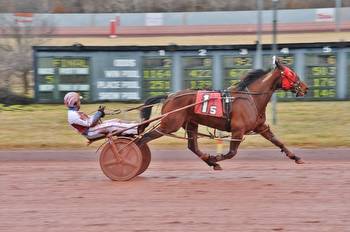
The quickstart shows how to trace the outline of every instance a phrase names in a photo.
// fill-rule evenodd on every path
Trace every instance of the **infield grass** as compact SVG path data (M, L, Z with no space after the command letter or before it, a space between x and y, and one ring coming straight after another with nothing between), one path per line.
M314 148L315 147L350 147L350 101L342 101L338 102L290 102L278 103L277 107L278 117L278 124L273 126L270 122L270 127L275 133L287 146L294 147ZM68 124L66 116L67 112L63 105L36 104L25 106L14 106L8 107L0 106L0 149L62 149L81 148L86 149L86 139L73 130ZM168 137L164 137L151 142L153 147L160 147L169 149L174 148L187 148L186 141ZM271 147L274 146L257 134L250 136L246 136L241 146L246 148ZM107 109L124 109L135 106L140 104L120 103L106 103ZM114 116L122 119L139 121L138 110L126 113L121 114ZM98 104L84 104L81 109L86 113L90 113L97 109ZM200 146L211 146L215 149L215 141L206 139L199 139ZM160 106L155 106L152 117L160 114ZM269 105L268 112L268 121L271 122L271 111ZM95 148L99 146L102 142L98 142L90 146ZM207 127L202 127L201 131L206 133ZM177 135L184 135L184 131L179 131ZM113 118L113 116L109 116L106 118Z

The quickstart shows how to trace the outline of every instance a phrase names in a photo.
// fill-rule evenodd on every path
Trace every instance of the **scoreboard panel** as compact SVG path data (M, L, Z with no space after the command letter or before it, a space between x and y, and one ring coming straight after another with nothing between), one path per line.
M316 53L314 54L306 54L305 60L306 70L306 80L309 87L309 98L318 99L336 99L336 88L337 83L336 82L337 68L336 66L337 58L335 53Z
M291 68L294 68L295 61L294 54L279 54L277 55L280 60L281 60L283 64ZM272 58L272 54L268 54L270 55L264 55L263 57L263 61L264 67L271 67L273 59Z
M347 55L347 81L346 79L347 87L347 98L350 98L350 51Z
M256 45L196 45L192 46L174 45L160 46L42 46L34 47L35 91L36 99L40 102L62 102L63 95L70 91L77 91L81 93L86 101L140 101L154 95L161 95L188 88L197 89L227 88L238 83L248 72L254 68ZM350 99L350 42L331 42L328 43L278 44L282 48L277 55L284 64L296 71L299 76L310 86L307 96L298 99L311 100L331 100ZM272 68L272 54L271 45L262 45L262 61L264 69ZM276 95L280 101L290 101L297 100L294 93L283 91L277 91Z
M95 75L97 75L96 79L95 100L102 101L127 101L140 100L141 77L139 61L139 56L130 53L124 52L110 52L104 53L95 56L98 58L99 65L96 71Z
M42 102L61 101L66 93L72 91L78 91L83 97L85 101L90 101L90 75L89 58L85 57L44 57L38 59L38 67L37 71L38 77L38 93L38 100Z
M184 88L197 89L201 89L212 88L213 83L212 78L213 80L213 60L211 56L200 57L196 56L186 57L184 56L181 63L183 72Z
M143 66L142 64L143 70L143 98L147 98L151 96L166 94L171 91L172 67L172 57L158 57L156 56L152 57L144 56L142 60Z
M48 102L58 98L57 93L57 86L58 80L55 76L55 68L52 61L52 58L39 58L38 61L37 77L37 81L38 97L39 101Z
M283 64L289 67L294 70L295 68L295 58L293 54L278 54L278 58L282 61ZM294 99L296 98L295 93L289 92L291 91L278 90L277 92L276 90L276 95L279 100L289 100ZM272 66L272 55L264 55L263 58L263 63L264 67L269 68L273 67Z
M253 67L254 62L253 61L253 57L251 56L223 56L223 75L224 85L223 85L225 89L231 86L235 85L240 82L240 81Z

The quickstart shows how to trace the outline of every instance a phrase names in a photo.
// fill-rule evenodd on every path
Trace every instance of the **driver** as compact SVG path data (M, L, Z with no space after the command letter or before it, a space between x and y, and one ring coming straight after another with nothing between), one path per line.
M82 97L76 92L70 92L65 95L64 99L64 103L68 108L68 120L69 124L88 139L90 140L100 138L105 136L106 134L120 130L130 128L122 133L124 135L133 135L137 134L137 123L132 122L128 122L117 119L107 120L103 122L99 120L105 116L105 106L100 106L95 114L91 115L90 116L80 111L79 111Z

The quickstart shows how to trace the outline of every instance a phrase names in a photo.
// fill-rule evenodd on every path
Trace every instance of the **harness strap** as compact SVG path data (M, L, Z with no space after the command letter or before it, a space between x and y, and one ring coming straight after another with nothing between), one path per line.
M222 95L223 103L224 112L226 120L225 127L225 131L230 132L231 132L231 122L232 110L232 106L233 98L231 97L231 93L228 91L222 91Z
M223 141L235 141L240 142L244 140L245 139L239 139L224 137L219 137L211 135L209 135L197 132L198 138L202 137L206 137L214 140ZM156 128L153 130L160 134L164 136L166 136L180 139L184 140L188 140L189 139L188 137L184 137L178 136L172 133L165 133L161 131L157 128Z
M256 105L255 101L252 96L253 95L248 94L250 95L248 95L250 99L251 100L253 105L254 105L254 107L257 117L259 117L259 112ZM248 87L246 87L246 91L249 93L250 93L250 89L249 91Z
M255 133L261 134L269 130L270 128L268 124L267 127L264 129L260 131L258 131Z

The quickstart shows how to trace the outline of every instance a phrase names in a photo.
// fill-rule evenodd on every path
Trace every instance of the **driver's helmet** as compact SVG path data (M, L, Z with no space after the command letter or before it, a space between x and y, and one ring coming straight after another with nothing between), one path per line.
M80 94L76 92L71 92L67 93L64 97L64 104L68 107L75 107L81 98Z

